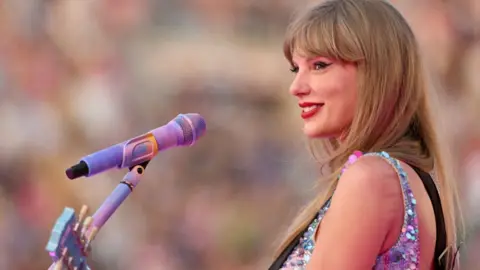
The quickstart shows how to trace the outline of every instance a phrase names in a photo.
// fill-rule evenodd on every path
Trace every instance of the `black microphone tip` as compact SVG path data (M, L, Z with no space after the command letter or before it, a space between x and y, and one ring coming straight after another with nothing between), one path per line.
M87 164L83 161L82 161L77 164L69 168L65 171L67 177L71 180L84 176L88 175L89 172Z
M74 180L74 176L72 167L70 168L68 168L65 172L67 177L72 180L73 178Z

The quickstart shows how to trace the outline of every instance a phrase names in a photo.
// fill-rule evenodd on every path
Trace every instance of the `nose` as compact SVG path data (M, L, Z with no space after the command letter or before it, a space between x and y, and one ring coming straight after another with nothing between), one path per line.
M291 95L298 96L302 96L307 95L310 93L311 89L309 85L308 81L306 77L299 73L298 72L290 86L289 91Z

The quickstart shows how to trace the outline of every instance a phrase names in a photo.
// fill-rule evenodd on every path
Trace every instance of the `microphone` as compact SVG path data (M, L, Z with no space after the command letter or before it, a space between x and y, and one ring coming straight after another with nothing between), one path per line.
M149 161L159 152L175 146L191 146L205 133L206 127L206 123L201 115L194 113L180 114L165 125L158 128L154 129L149 132L126 141L109 147L86 156L82 158L78 164L74 165L66 170L67 177L72 180L83 176L89 177L115 167L119 168L132 167Z

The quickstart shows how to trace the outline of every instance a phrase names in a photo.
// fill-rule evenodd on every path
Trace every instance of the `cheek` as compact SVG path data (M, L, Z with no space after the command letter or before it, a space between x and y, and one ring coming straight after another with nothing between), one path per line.
M335 107L343 109L347 107L352 107L356 102L356 89L349 84L345 83L339 80L334 83L327 85L323 88L322 95L326 103L331 105Z
M333 83L325 91L325 101L328 105L330 113L329 117L336 120L339 125L348 125L353 119L354 114L356 109L357 97L357 91L356 82L350 80L350 78L340 78Z

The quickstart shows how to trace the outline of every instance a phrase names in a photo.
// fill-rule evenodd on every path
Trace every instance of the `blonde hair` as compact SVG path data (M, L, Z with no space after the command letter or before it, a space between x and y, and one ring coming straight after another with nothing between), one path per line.
M332 195L337 182L337 175L350 154L356 150L367 152L386 151L392 156L425 171L434 173L443 208L447 234L447 246L455 248L456 244L457 227L456 212L459 206L455 182L448 176L440 141L437 135L431 105L428 98L426 77L422 66L416 39L409 25L399 12L387 2L376 0L330 0L316 5L297 15L288 27L284 44L284 54L291 63L294 52L310 56L325 56L356 64L360 75L358 83L358 104L354 118L341 143L332 138L319 140L322 150L325 155L322 162L330 167L331 173L326 179L328 187L322 195L315 198L298 216L279 250L280 253L293 239L296 235L306 228L328 198ZM454 250L446 249L447 264L452 262Z

